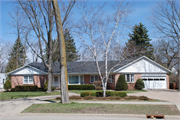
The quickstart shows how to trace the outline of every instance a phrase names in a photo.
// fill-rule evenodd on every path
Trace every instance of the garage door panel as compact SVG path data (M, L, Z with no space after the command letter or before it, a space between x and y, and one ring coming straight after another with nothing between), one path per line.
M166 77L154 77L150 76L148 77L142 77L143 80L145 85L145 89L167 89L166 82Z

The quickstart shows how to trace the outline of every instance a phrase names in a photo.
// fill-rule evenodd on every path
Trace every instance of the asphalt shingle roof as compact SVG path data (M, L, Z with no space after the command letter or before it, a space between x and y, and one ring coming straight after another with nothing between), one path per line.
M67 70L68 74L71 73L98 73L98 68L97 70L96 62L94 61L84 61L80 62L67 62ZM137 56L136 58L132 58L121 61L122 62L116 61L108 61L108 71L113 67L116 65L118 65L112 70L116 70L120 68L137 59ZM30 63L29 65L38 69L47 73L48 71L47 67L43 64L45 63ZM53 64L53 73L60 73L60 63L58 62ZM98 61L99 67L100 65L101 72L104 72L105 66L104 67L105 63L104 61Z

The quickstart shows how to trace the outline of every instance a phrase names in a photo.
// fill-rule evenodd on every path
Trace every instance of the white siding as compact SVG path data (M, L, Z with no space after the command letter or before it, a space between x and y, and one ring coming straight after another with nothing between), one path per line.
M39 71L29 67L24 67L26 68L23 68L11 74L12 75L29 75L34 74L32 75L36 74L35 75L45 74Z
M169 73L158 66L151 62L147 60L143 59L140 59L142 60L135 62L137 63L134 63L129 66L127 66L127 67L120 70L117 72L126 73Z

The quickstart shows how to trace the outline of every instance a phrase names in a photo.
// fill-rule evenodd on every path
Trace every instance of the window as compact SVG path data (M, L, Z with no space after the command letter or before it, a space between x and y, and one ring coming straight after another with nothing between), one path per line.
M90 83L93 83L95 81L99 81L99 76L97 75L91 75L90 78Z
M6 82L4 78L3 81L4 84Z
M132 83L134 83L134 74L125 74L125 78L127 82Z
M24 76L24 80L23 83L26 84L33 84L33 76Z
M84 84L84 76L81 75L80 78L80 83L83 84Z
M56 77L58 76L54 77L54 84L58 84L58 77Z
M113 83L113 75L109 75L109 80L108 78L109 83Z
M69 76L69 84L79 84L79 77L77 76Z

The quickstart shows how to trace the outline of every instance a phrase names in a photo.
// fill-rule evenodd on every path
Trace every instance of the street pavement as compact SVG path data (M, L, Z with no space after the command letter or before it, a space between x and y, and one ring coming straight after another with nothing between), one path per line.
M106 114L93 115L89 114L88 115L86 114L79 114L81 115L77 114L78 115L74 114L66 114L68 115L62 114L30 114L28 115L11 116L2 117L4 118L0 119L1 120L147 120L146 116L144 115L125 115L109 114L110 115ZM165 115L165 120L179 120L180 118L178 117L168 116L166 117Z

